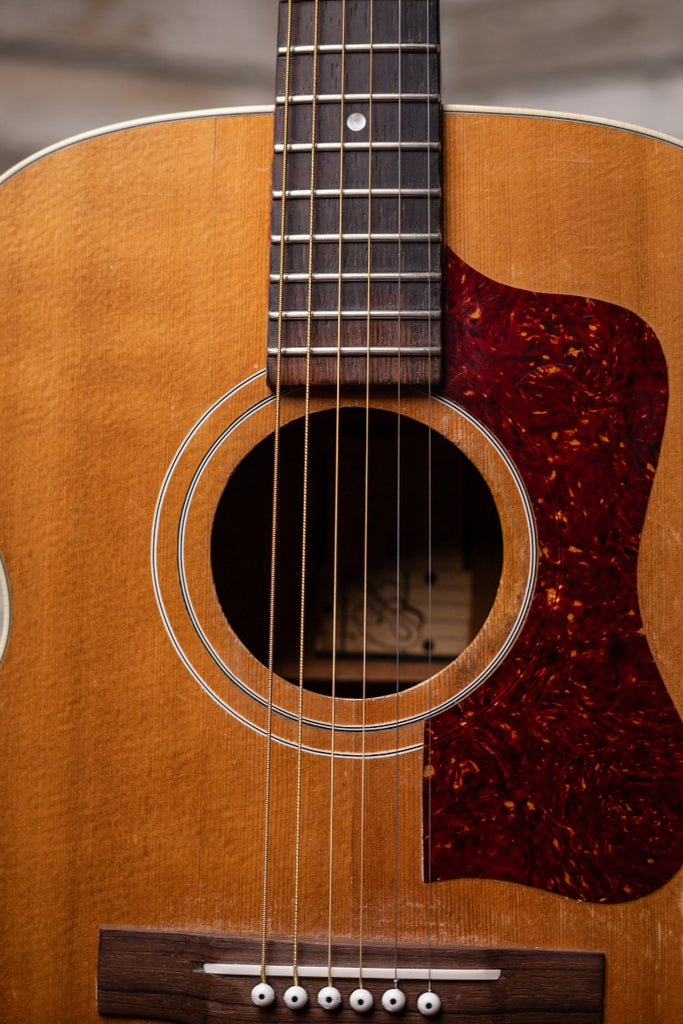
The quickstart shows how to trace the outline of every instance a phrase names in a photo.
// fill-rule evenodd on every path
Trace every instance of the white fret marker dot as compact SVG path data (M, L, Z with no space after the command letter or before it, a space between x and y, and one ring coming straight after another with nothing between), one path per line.
M359 112L354 112L349 115L346 122L349 129L355 132L362 131L365 127L367 122L365 116Z

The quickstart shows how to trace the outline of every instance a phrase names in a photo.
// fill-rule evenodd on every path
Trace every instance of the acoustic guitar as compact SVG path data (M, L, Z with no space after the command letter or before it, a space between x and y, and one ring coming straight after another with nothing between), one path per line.
M185 1022L437 1019L494 1024L670 1024L681 1017L681 673L683 344L681 143L635 128L562 115L440 106L436 0L282 0L275 109L188 114L111 127L51 148L6 174L2 184L1 568L2 874L1 1019L8 1024L91 1024L104 1018Z

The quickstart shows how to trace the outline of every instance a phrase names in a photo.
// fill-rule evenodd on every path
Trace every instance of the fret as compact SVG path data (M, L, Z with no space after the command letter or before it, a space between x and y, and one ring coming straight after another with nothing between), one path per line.
M400 380L406 384L425 384L438 378L440 371L440 330L438 321L397 320L390 324L381 318L370 322L364 321L313 321L308 325L301 322L269 322L268 363L272 373L275 366L280 338L280 375L282 385L301 384L306 380L309 345L311 360L311 383L318 385L334 385L338 376L344 384L364 384L368 372L370 385L394 384ZM338 346L346 353L340 368L337 357ZM372 354L369 360L367 354L368 346Z
M392 232L390 233L346 233L341 235L337 233L321 234L294 234L282 236L278 234L271 235L271 242L278 245L283 239L285 243L334 242L374 242L393 242L402 244L416 242L434 242L438 243L442 240L440 233L408 233Z
M348 346L319 346L281 346L279 350L282 355L305 356L308 352L317 357L323 357L336 358L337 354L356 357L369 355L374 358L406 356L422 356L439 355L441 351L440 346L409 345L401 346L388 345L378 346ZM277 356L278 348L270 346L267 351L269 356Z
M389 151L412 150L421 151L430 150L439 151L441 147L441 142L419 142L395 140L391 141L353 142L330 142L318 143L314 146L310 143L290 143L285 147L282 143L275 144L275 153L282 153L286 148L286 152L309 152L313 149L316 151L337 152L342 149L350 151Z
M390 43L348 43L343 47L339 44L320 44L317 48L318 53L328 54L349 53L393 53L397 52L424 53L439 53L440 48L438 43L429 43L394 42ZM291 46L289 53L297 55L302 54L313 54L317 50L314 46L309 44ZM288 51L286 46L279 46L277 55L286 55Z
M442 274L438 272L407 272L365 272L319 273L313 272L310 276L308 272L294 273L271 273L270 282L296 283L311 280L315 282L387 282L416 281L441 282Z
M329 198L333 199L346 198L365 198L371 195L377 198L405 197L410 198L441 198L441 188L344 188L340 189L324 188L314 188L312 192L308 189L286 190L285 197L289 199ZM278 200L282 199L282 191L274 191L272 195L273 199Z
M441 310L357 310L345 309L343 310L321 310L283 311L271 310L268 315L270 320L300 320L305 321L309 319L320 320L339 320L380 319L388 321L397 320L413 320L436 319L440 318Z
M404 92L400 93L390 92L366 92L364 93L323 93L315 95L309 94L300 94L287 96L281 95L276 96L276 105L283 106L287 101L291 104L303 104L312 105L314 101L318 103L339 103L343 101L347 103L366 102L440 102L440 93L426 92Z
M424 42L409 48L398 45L382 48L366 45L362 48L352 48L347 45L344 50L344 81L342 82L341 46L338 38L333 50L318 48L315 60L313 46L309 42L305 50L296 48L287 53L283 50L278 59L276 78L276 94L282 97L288 92L293 96L312 94L378 92L391 93L396 91L396 83L401 82L401 91L407 94L430 94L438 99L439 83L439 58L437 49L428 49ZM286 67L289 75L289 90L285 89ZM313 90L314 66L317 82Z

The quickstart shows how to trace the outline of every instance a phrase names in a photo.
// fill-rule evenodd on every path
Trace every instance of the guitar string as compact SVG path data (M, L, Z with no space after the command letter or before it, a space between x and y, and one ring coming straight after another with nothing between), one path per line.
M433 639L432 631L433 573L433 539L432 516L433 512L432 417L432 360L431 353L433 321L430 315L428 326L427 443L427 469L428 595L427 651L428 659L428 707L433 709L432 688L432 661ZM433 904L431 860L432 806L432 779L431 762L432 752L431 715L426 723L427 739L427 849L426 853L427 865L426 875L427 895L427 949L428 991L432 991L433 929ZM432 177L431 142L431 59L429 46L432 32L431 4L428 0L426 8L427 120L427 177L428 195L431 196ZM431 273L433 252L431 239L432 225L432 204L429 198L427 202L428 267ZM429 287L429 305L432 310L432 291ZM440 94L440 82L436 81L436 93Z
M402 127L402 27L401 6L400 2L397 6L398 30L397 78L397 191L397 266L398 270L397 289L397 399L396 440L396 527L395 630L395 681L396 751L394 759L394 957L395 988L398 986L399 886L399 825L400 791L399 760L400 732L399 722L400 716L399 700L400 694L400 620L401 598L401 386L401 343L402 325L401 310L402 288L401 268L402 254L402 161L401 157Z
M346 54L346 0L343 0L341 13L340 98L339 198L338 223L338 242L337 324L336 387L335 418L334 479L333 564L332 597L332 638L330 772L329 787L330 791L328 873L328 987L333 988L332 960L334 855L335 749L336 737L336 692L337 646L338 582L339 515L340 482L339 477L340 449L341 361L342 329L343 215L345 86Z
M270 576L269 591L267 685L268 689L266 755L266 778L264 818L263 866L260 975L262 984L266 984L269 880L270 820L272 769L274 651L275 619L276 565L280 454L281 395L281 368L284 286L287 169L287 147L289 127L289 93L291 62L292 0L288 0L287 35L285 62L285 100L283 108L283 146L281 179L279 270L276 370L275 377L275 408L271 534Z
M371 340L371 276L372 242L371 225L372 217L373 95L373 50L374 0L369 0L368 20L369 24L368 153L367 254L366 364L365 371L365 435L364 458L363 562L362 667L362 678L361 767L360 845L359 854L359 888L360 892L359 923L359 989L363 989L364 917L365 827L366 765L367 668L368 583L368 515L369 461L370 358Z
M308 295L308 312L310 312L307 326L306 410L304 439L303 523L302 523L302 602L300 623L300 658L299 658L299 755L297 764L297 839L295 878L295 955L294 956L295 983L297 983L298 913L299 913L300 846L301 846L301 729L303 688L304 619L303 618L306 566L307 490L308 489L308 420L310 411L311 290L312 278L313 196L314 195L315 97L316 87L313 90L312 148L311 149L311 210L310 210L310 227L311 242L309 246L309 295ZM266 907L267 906L268 825L269 819L271 769L273 646L274 646L274 582L275 546L276 548L279 427L280 426L279 402L281 392L280 358L281 358L282 315L278 317L278 350L276 364L276 429L275 429L273 523L271 537L271 597L269 614L269 707L268 707L269 728L268 728L266 827L264 841L264 914L263 913L262 974L265 974ZM365 540L364 539L362 826L364 826L364 805L365 805L365 705L367 696L367 562L368 562L368 466L369 466L369 321L367 327L368 352L366 358ZM332 665L332 688L336 687L336 641L337 550L338 551L339 373L337 373L336 425L335 429L335 540L334 540L334 560L335 560L333 590L334 591L334 610L333 610L333 665ZM328 972L331 979L332 836L334 768L331 768L331 814L330 814L330 890L329 915L328 916ZM291 0L288 5L288 41L285 68L284 141L287 142L290 54L291 53ZM361 830L360 978L358 979L362 988L363 899L364 827ZM400 535L400 419L397 420L399 435L397 445L397 543ZM280 312L282 311L284 245L285 228L283 224L280 232ZM399 640L399 608L400 608L400 551L397 545L397 653ZM283 148L281 219L284 220L284 205L286 196L286 145ZM371 221L371 144L369 145L368 236L370 236L370 221ZM398 879L398 772L396 786L396 878ZM342 146L340 143L340 236L342 215L341 177L343 167ZM399 195L399 277L398 292L400 306L401 277L400 277L400 220L401 220L401 200ZM395 892L395 945L397 950L398 890ZM370 302L370 237L368 237L368 306ZM398 356L398 413L400 417L400 346ZM429 634L431 635L431 582L429 585L428 606ZM318 0L315 1L315 53L317 58L317 14L318 14ZM428 579L431 581L431 534L430 533L428 561ZM341 293L341 241L339 246L339 293ZM340 125L343 143L343 87L341 91L342 98ZM372 99L369 106L370 139L372 139ZM342 325L338 322L338 367L340 358L339 339ZM317 60L314 58L314 82L317 82ZM397 702L400 682L397 656ZM334 738L332 739L331 765L334 765ZM370 78L372 82L372 49L370 50ZM430 685L431 685L431 645L429 649ZM431 481L429 487L428 505L431 507ZM399 133L401 129L400 121L400 84L399 84ZM431 455L428 457L428 473L431 473ZM399 193L400 193L400 150L399 150ZM431 531L431 512L427 512ZM334 699L332 735L334 737ZM428 217L431 219L431 209L428 203ZM431 175L431 166L428 165L428 175ZM399 83L401 71L399 56ZM341 311L341 302L338 302L338 310ZM400 332L400 307L398 311ZM428 132L431 130L428 117ZM431 450L431 437L428 435Z
M317 115L319 0L314 1L311 124L311 142L308 263L304 418L302 505L299 643L297 730L297 768L294 901L293 942L293 981L295 986L299 985L298 963L299 951L302 815L303 729L305 629L308 517L308 491L311 393L312 299L314 264L314 246L316 143L317 139L316 122Z

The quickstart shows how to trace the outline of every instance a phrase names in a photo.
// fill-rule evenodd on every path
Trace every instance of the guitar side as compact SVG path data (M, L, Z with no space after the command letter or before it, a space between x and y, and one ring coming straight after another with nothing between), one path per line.
M0 211L5 228L0 472L5 485L0 541L12 592L13 625L0 675L3 733L3 999L7 1021L98 1020L94 1002L97 932L104 925L258 933L260 821L252 809L263 784L263 742L206 699L178 659L162 627L151 584L148 555L153 511L168 463L187 430L221 394L262 367L267 301L271 118L259 113L161 122L96 136L31 164L1 186ZM680 189L683 154L675 144L596 124L519 115L459 111L444 116L446 242L471 267L516 287L599 298L632 309L654 327L666 357L670 392L668 418L641 546L637 583L645 633L669 693L682 708L680 478L682 465L683 310L676 272L683 218ZM615 908L581 904L519 886L475 880L439 884L433 893L440 942L603 950L607 956L606 1024L622 1021L665 1024L680 1010L678 950L680 876L650 896ZM417 840L403 852L407 884L402 933L416 941L424 939L424 924L410 906L425 901L419 871L420 785L401 809L403 830ZM379 939L390 928L385 850L371 876L372 929ZM292 752L276 749L277 779L286 779ZM308 933L324 934L321 908L310 908ZM385 791L394 767L378 765L372 778ZM282 830L288 830L289 796L281 782ZM339 917L352 934L352 914L339 894ZM272 928L288 935L291 921L278 910ZM353 850L342 849L340 870L351 877ZM238 442L246 449L260 438L258 424ZM320 770L315 758L304 769L311 785ZM420 753L408 757L419 783ZM291 867L284 858L275 877L285 879Z

